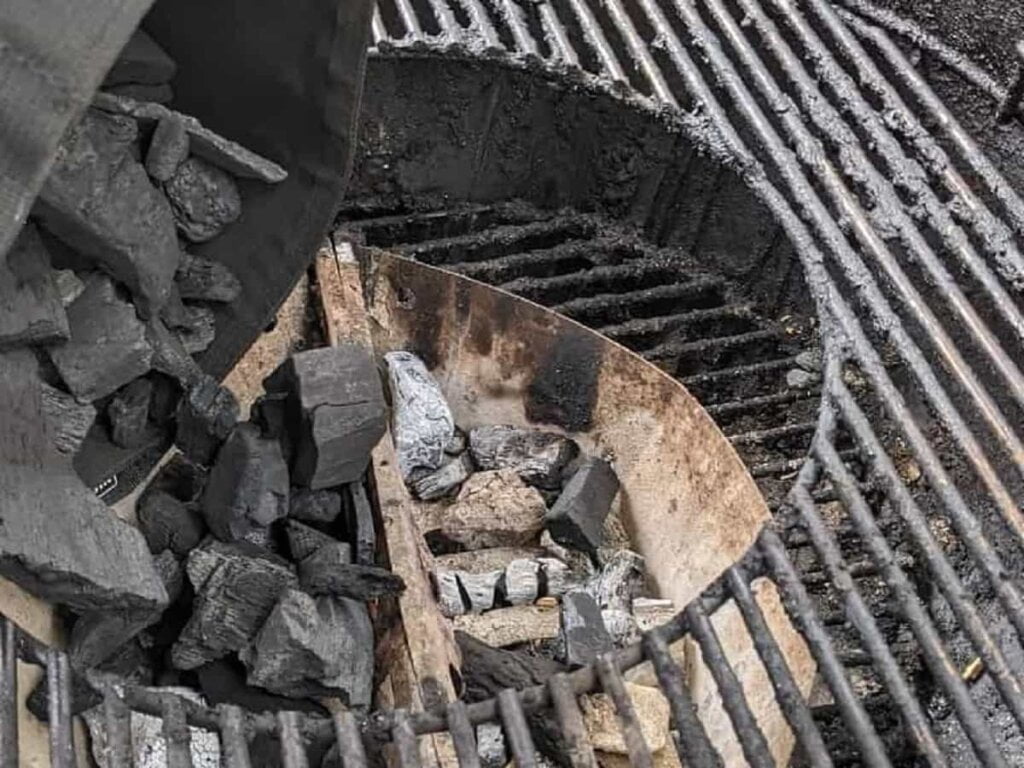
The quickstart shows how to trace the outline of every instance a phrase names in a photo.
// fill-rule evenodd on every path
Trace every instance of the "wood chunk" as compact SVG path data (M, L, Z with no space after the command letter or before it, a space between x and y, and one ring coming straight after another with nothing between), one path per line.
M108 406L107 414L111 427L111 439L116 445L126 448L139 447L146 439L146 434L152 385L146 378L139 378L126 385L113 397Z
M613 650L612 638L604 624L599 607L592 597L581 589L563 594L561 606L561 636L563 640L565 659L570 666L582 666L594 661L598 655Z
M456 572L437 570L432 573L432 577L438 604L443 615L447 617L453 617L461 615L467 612L469 608L464 599Z
M172 115L159 120L154 130L146 156L145 167L150 176L160 182L165 182L172 178L180 165L184 162L188 155L189 141L188 134L184 124L178 117Z
M316 529L294 520L288 519L285 524L285 531L288 542L291 559L295 562L299 562L313 554L321 547L338 543L330 536ZM350 562L350 555L346 558L346 562Z
M605 562L599 574L587 584L586 590L595 600L600 608L604 608L630 611L634 598L641 596L645 588L646 574L644 558L637 553L624 549L615 551Z
M434 511L435 518L428 528L428 532L435 532L447 541L454 542L470 549L526 545L535 542L542 528L546 505L537 490L525 485L514 469L475 473L467 480L453 504Z
M575 442L557 433L524 429L506 425L476 427L469 433L469 450L477 467L482 470L515 469L527 484L547 489L558 490L562 484L562 469L579 454L579 449Z
M499 648L536 640L550 640L558 637L561 627L561 618L558 609L524 605L495 609L482 614L467 614L454 617L453 623L456 630L467 633L480 641Z
M71 455L77 452L94 422L97 414L95 407L88 403L79 403L74 397L40 381L43 414L49 434L57 450L62 454Z
M227 303L233 302L241 292L241 284L232 272L223 264L201 256L183 252L181 262L175 280L182 299Z
M580 700L586 729L594 749L603 752L625 755L628 751L613 702L607 693L584 695ZM645 741L652 752L657 752L671 745L669 739L669 723L670 709L668 701L659 690L626 682L626 692L632 701Z
M464 453L468 446L468 436L462 429L455 425L452 436L444 448L444 452L451 456L458 456Z
M68 389L78 400L91 401L109 395L130 381L148 372L153 351L146 338L146 328L136 317L136 308L130 303L119 298L110 279L102 275L93 274L88 281L86 289L68 309L67 315L71 329L71 339L65 344L49 348L49 354Z
M502 571L493 571L491 572L474 574L462 572L456 572L456 576L465 601L468 606L470 612L480 613L494 607L497 595L496 593L499 582L503 575Z
M207 524L215 535L226 541L241 538L255 528L268 526L274 521L287 515L289 507L289 483L288 472L278 442L261 438L258 428L250 423L238 424L218 453L203 494L202 507Z
M185 556L199 544L206 532L206 526L197 511L164 490L147 490L140 499L137 509L139 527L145 538L151 552L156 553L168 549L180 556Z
M6 256L0 255L0 349L26 345L46 344L66 340L69 336L68 321L54 279L54 273L50 265L50 256L34 226L30 223L24 226Z
M559 596L577 586L576 582L569 567L558 559L547 557L538 558L538 562L541 568L542 594L549 596Z
M313 491L307 489L295 488L292 493L289 512L290 517L306 522L326 525L334 522L342 512L342 498L336 491L326 489Z
M346 526L354 540L354 562L365 565L373 565L375 561L376 539L375 526L372 509L361 481L350 483L348 487L352 504L346 506L347 515Z
M177 414L177 428L175 443L190 460L202 466L209 466L221 445L231 433L238 419L239 407L234 395L211 377L204 375L189 388L179 403Z
M663 625L675 616L678 611L671 600L650 598L634 598L632 602L632 611L641 632L645 632Z
M454 436L454 423L449 407L439 386L420 359L411 353L398 351L385 354L392 405L392 432L402 476L408 484L440 468L444 459L444 449Z
M241 214L241 200L237 187L231 177L219 168L197 157L191 157L184 161L164 185L163 189L171 205L178 231L191 242L200 243L214 238L229 224L233 223Z
M551 676L565 670L564 666L548 658L519 651L512 651L499 649L467 631L457 630L455 636L462 658L461 670L467 702L471 703L491 698L506 688L521 690L534 685L545 684ZM479 620L485 617L469 616L465 619ZM521 609L502 609L506 611L518 611Z
M72 127L62 141L53 167L37 201L35 213L47 230L96 263L131 291L137 308L144 319L156 314L167 300L179 259L179 249L170 206L167 200L150 182L143 166L131 158L125 136L117 134L120 129L106 114L89 110L78 125ZM69 317L72 328L77 324Z
M170 82L176 74L176 64L166 52L144 31L137 29L124 47L103 81L105 86L127 83L158 84Z
M350 563L351 554L349 546L342 542L334 542L321 548L298 564L301 588L315 595L325 594L365 601L400 594L405 588L404 581L394 573L379 567Z
M414 495L423 500L436 500L456 493L464 481L468 479L473 470L471 461L467 453L448 462L438 469L413 481L411 485Z
M287 411L293 448L292 482L315 490L352 482L362 477L369 463L370 454L386 429L386 411L380 379L369 349L362 344L350 343L339 346L305 351L293 355L264 381L267 392L288 392Z
M543 556L544 552L541 548L521 547L495 547L495 548L472 550L464 552L435 556L436 567L440 571L464 571L470 573L478 573L496 570L503 570L513 561L521 559L533 559Z
M593 554L603 543L603 526L619 487L619 481L610 465L601 459L592 458L583 462L545 518L546 525L557 543Z
M519 559L510 563L504 571L501 587L501 593L504 601L511 605L521 605L532 604L540 595L540 565L536 560L528 559Z

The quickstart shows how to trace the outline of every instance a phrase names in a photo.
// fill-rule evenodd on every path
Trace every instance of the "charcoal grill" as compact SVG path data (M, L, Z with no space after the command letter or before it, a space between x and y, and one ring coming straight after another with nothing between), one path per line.
M607 662L492 701L428 712L380 712L360 724L344 713L331 722L250 716L243 727L281 735L285 765L302 766L298 736L338 737L346 767L366 764L359 738L394 742L402 766L418 765L417 736L448 730L462 763L476 766L471 722L500 721L519 765L537 765L523 712L550 706L571 743L573 765L590 765L571 693L602 687L613 696L636 765L651 765L618 671L650 658L672 705L680 755L687 766L721 765L667 651L667 643L691 632L708 658L748 764L771 765L766 740L706 618L726 598L738 605L799 746L797 760L809 765L1020 765L1024 619L1018 576L1024 539L1020 509L1024 449L1018 429L1024 398L1021 370L1024 201L915 68L897 41L909 40L992 99L992 119L1013 117L1017 84L1004 85L912 23L860 0L676 0L516 2L512 0L381 0L372 23L377 49L369 78L408 66L542 80L593 102L616 103L647 127L645 166L622 175L621 158L606 155L607 167L557 188L515 179L525 208L484 177L452 173L440 156L432 185L398 177L419 158L389 152L396 136L370 121L359 180L339 233L461 271L562 309L675 369L725 425L763 485L776 514L747 557L664 627ZM805 703L749 591L751 578L771 574L818 664L823 690ZM730 294L730 256L739 246L708 233L723 221L722 199L760 224L740 230L768 272L791 255L799 278ZM821 389L793 391L778 384L799 351L822 351ZM188 722L222 732L225 745L238 745L243 724L237 711L217 712L182 703ZM817 328L788 330L772 310L801 295L812 297ZM130 688L106 703L115 722L125 705L160 715L166 703ZM768 409L783 413L779 423L729 430L727 419ZM67 743L66 696L51 696L54 744ZM714 403L718 383L743 381L762 376L769 383ZM482 169L499 150L453 137ZM8 694L17 640L7 623L2 657ZM678 198L695 219L681 233L668 224ZM612 289L625 278L653 281L634 298ZM67 668L49 651L48 673L58 694ZM720 255L718 270L685 261L687 253ZM179 749L181 711L171 711L167 733ZM605 318L608 292L628 315ZM750 342L755 357L718 356ZM3 733L13 728L11 708L4 707ZM228 749L230 765L246 765L241 753ZM608 195L609 175L627 189ZM978 658L985 674L980 682L970 680ZM779 341L763 360L761 341ZM730 194L738 179L750 198ZM654 309L637 314L632 298ZM591 298L569 298L585 285Z

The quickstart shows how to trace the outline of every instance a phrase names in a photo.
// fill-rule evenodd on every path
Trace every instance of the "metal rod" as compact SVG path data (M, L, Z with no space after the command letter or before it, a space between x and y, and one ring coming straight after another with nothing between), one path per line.
M500 38L481 0L460 0L470 18L470 28L483 39L486 49L504 49Z
M500 691L497 697L497 704L510 753L518 768L537 768L537 763L536 751L523 710L519 695L515 690L506 688Z
M373 42L375 46L388 39L389 36L379 9L379 4L375 2L372 18L371 27Z
M456 699L447 706L447 726L452 740L460 768L480 768L480 763L474 729L468 718L465 703Z
M303 739L298 726L298 714L293 711L280 711L277 715L279 730L282 763L285 768L310 768Z
M641 72L651 88L653 95L657 100L674 108L678 108L678 103L653 57L648 46L640 36L620 0L602 0L602 5L609 15L620 34L630 55L633 59L635 67Z
M552 3L547 0L541 0L537 5L541 21L544 27L547 40L555 58L568 66L575 67L580 67L578 56L572 44L567 31L558 16L557 10Z
M248 746L245 735L243 715L241 708L234 705L222 705L219 709L221 722L220 737L222 760L225 768L251 768L251 761Z
M131 713L112 687L108 685L104 690L103 708L106 742L105 746L106 768L130 768L132 763L131 724Z
M602 29L585 0L567 0L567 4L575 16L581 30L584 39L589 45L599 60L603 73L612 80L628 84L629 80L608 41Z
M0 616L0 768L17 768L19 755L18 722L17 704L18 698L16 640L16 628L13 622L5 616Z
M558 719L565 745L566 757L571 768L597 768L596 760L575 695L572 690L565 673L558 673L549 678L548 685L555 714Z
M66 653L50 648L47 653L46 673L48 698L48 711L51 765L55 768L71 768L74 764L74 751L70 710L70 669Z
M612 700L623 736L631 766L638 768L653 768L653 759L643 734L641 726L631 699L627 691L620 671L616 665L614 655L610 654L601 654L594 662L598 677L604 690Z
M190 732L180 697L172 695L164 698L162 726L168 768L192 768Z
M403 768L418 768L421 764L418 741L409 719L409 712L404 709L397 709L393 715L394 719L391 730L391 735L397 754L399 766Z
M402 37L414 40L423 39L423 30L414 8L410 0L393 0L400 19L405 29L405 33Z
M523 16L523 9L513 0L494 0L499 13L510 32L515 43L516 50L524 54L537 56L539 53L536 42L530 32Z

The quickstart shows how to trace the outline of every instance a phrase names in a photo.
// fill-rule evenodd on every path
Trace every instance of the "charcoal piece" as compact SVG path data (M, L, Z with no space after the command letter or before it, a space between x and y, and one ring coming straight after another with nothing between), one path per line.
M449 571L434 571L432 577L438 604L443 615L447 617L452 617L464 614L469 610L469 606L465 602L456 572Z
M152 371L146 376L151 382L153 389L150 402L150 409L149 416L150 420L159 425L164 425L172 420L183 390L176 380L166 375L156 371ZM158 355L154 350L154 361Z
M633 599L642 595L645 587L645 559L636 552L624 549L616 551L606 558L600 573L588 582L586 590L595 600L601 608L616 609L630 612Z
M68 320L55 283L49 254L33 225L29 223L24 226L6 256L0 254L0 349L26 345L46 344L66 340L69 336Z
M438 570L462 571L477 573L494 570L505 570L509 564L518 559L534 559L544 555L544 550L536 547L496 547L494 548L474 550L435 556L434 562Z
M637 622L632 613L625 609L615 608L601 610L602 621L616 647L622 647L640 641L640 630Z
M232 302L241 294L241 284L232 272L224 265L204 257L183 252L180 266L176 275L176 284L183 299L226 303Z
M160 182L168 181L188 155L189 138L184 123L174 115L159 120L153 132L146 156L145 167L150 176Z
M500 589L504 601L511 605L524 605L533 603L540 594L540 565L536 560L526 559L518 559L511 562L505 569Z
M56 160L37 202L35 212L45 228L128 287L143 318L156 314L167 299L179 261L179 250L173 216L168 201L151 183L143 167L130 156L123 132L107 115L90 109L80 122L66 134L59 148ZM76 321L68 317L73 329Z
M204 466L209 466L221 445L231 433L239 417L239 405L234 395L211 377L204 375L191 386L180 400L177 412L177 428L175 444L191 461Z
M178 231L191 242L200 243L216 237L227 225L234 222L241 215L241 201L237 187L229 175L220 169L197 157L191 157L184 161L164 185L163 189L171 205Z
M259 548L243 542L227 544L211 541L190 552L186 564L186 572L196 592L192 615L172 649L171 657L173 665L179 669L194 669L208 662L245 648L254 638L283 591L297 586L296 578L287 562Z
M102 702L102 694L93 687L88 681L85 674L72 670L71 679L71 715L76 716ZM26 706L29 712L40 721L44 723L49 723L49 694L46 676L42 675L26 700Z
M109 86L127 83L152 84L160 84L169 82L174 78L176 71L175 61L148 35L139 28L133 34L104 79L104 86Z
M538 563L540 567L540 577L542 585L542 594L548 596L560 596L575 586L575 581L568 565L557 558L538 558Z
M179 336L167 326L162 318L153 318L146 325L146 337L153 351L151 364L154 370L172 379L182 388L187 390L197 385L204 377L202 370L185 349Z
M452 437L444 447L444 452L449 455L454 456L460 455L466 451L468 444L468 438L465 432L456 425L455 425Z
M185 574L183 565L173 551L169 550L164 550L154 557L154 566L167 592L170 603L174 603L181 596L184 585Z
M523 429L506 425L476 427L469 433L469 450L477 467L482 470L515 469L526 483L543 489L558 490L561 486L563 468L578 455L579 449L575 442L557 433Z
M68 269L62 269L53 271L53 282L62 306L67 307L85 291L85 284L81 278L72 270Z
M525 485L513 469L475 473L465 483L453 504L435 511L436 520L424 522L424 529L432 539L455 543L470 549L527 545L535 541L541 529L546 508L537 490Z
M580 666L593 662L598 655L613 650L612 639L603 622L600 608L591 596L582 590L574 590L563 595L561 605L562 635L565 662L571 666Z
M287 172L279 165L209 130L193 117L175 112L159 104L142 102L112 94L99 93L94 99L93 106L107 113L131 116L141 124L148 125L170 115L175 115L185 123L190 139L190 153L204 159L239 178L257 179L269 183L278 183L287 178Z
M71 455L77 452L96 419L97 412L92 404L78 402L75 398L44 382L40 382L42 409L48 433L57 449L61 454Z
M541 534L539 542L541 548L551 557L566 564L574 578L577 577L585 579L595 576L599 571L590 555L581 551L563 546L555 541L548 530L544 530Z
M180 556L186 555L199 544L206 532L206 526L201 516L194 508L165 491L147 489L140 499L137 509L139 525L151 552L157 553L167 549Z
M412 490L417 497L423 500L433 500L455 494L472 473L472 465L467 453L449 461L440 468L429 474L424 475L412 483Z
M401 577L385 569L374 566L350 563L351 551L348 545L342 542L333 542L304 559L299 565L299 577L302 588L315 595L331 595L365 601L397 594L405 590L405 585Z
M263 437L277 440L282 443L282 451L290 465L291 450L286 423L286 395L279 393L261 395L250 405L250 420L259 426Z
M322 547L339 543L330 536L316 529L294 520L287 520L285 526L285 533L288 541L290 558L295 562L299 562L313 554ZM345 562L351 562L351 555L349 555Z
M175 331L185 351L191 355L197 354L206 350L213 343L215 336L215 316L211 308L193 305L185 305L185 311L180 319Z
M419 358L408 352L390 352L385 355L392 403L392 430L400 472L407 483L411 483L420 477L439 469L444 459L444 449L454 436L454 420L440 387Z
M188 326L189 322L188 310L181 297L176 284L173 284L171 289L168 298L160 312L160 317L168 327L173 330Z
M477 753L481 768L504 768L509 761L503 732L501 726L494 723L485 723L476 726Z
M116 445L126 448L134 448L139 446L145 441L152 385L146 378L139 378L124 387L113 397L108 405L107 414L111 427L111 439Z
M167 104L174 100L174 91L170 84L162 84L154 85L127 83L106 88L105 90L116 96L130 98L134 100L163 104Z
M71 632L68 647L68 655L72 667L79 670L92 668L112 657L128 642L148 626L159 620L162 611L105 608L82 613L75 622ZM155 574L155 566L151 565Z
M342 500L340 494L332 490L312 490L295 488L292 492L290 501L289 516L300 521L327 525L334 522L342 512Z
M208 663L196 670L200 690L210 705L227 704L237 705L250 712L298 711L326 717L328 713L322 706L311 700L278 696L246 683L247 670L241 662L234 658L223 658Z
M497 597L497 590L499 582L502 577L503 573L501 570L475 574L457 571L456 576L465 601L469 608L470 612L479 613L494 608Z
M364 565L373 565L375 561L376 533L374 525L373 512L362 483L358 481L348 485L351 500L351 504L346 506L346 526L353 543L353 554L354 562Z
M386 429L386 411L380 379L370 350L360 344L348 343L337 346L305 351L293 355L263 382L268 393L288 392L287 411L293 454L291 467L293 483L316 490L359 480L368 466L371 452Z
M86 289L67 310L71 330L71 339L65 344L49 348L50 357L72 394L81 401L90 401L109 395L130 381L146 373L150 367L152 350L147 340L145 327L138 319L133 305L117 296L113 283L105 276L94 274L89 279Z
M271 526L254 526L243 535L240 540L254 545L271 552L277 553L279 548L273 534Z
M553 538L560 544L593 554L603 542L603 525L619 488L618 478L609 464L601 459L592 458L583 462L570 480L554 505L545 516L545 523Z
M241 538L254 528L267 526L288 513L289 497L289 483L288 472L278 442L261 438L258 427L250 423L242 423L237 425L217 454L217 459L209 475L202 499L202 510L208 526L215 535L225 541Z
M208 472L192 462L182 454L175 452L173 456L164 464L160 468L146 489L146 493L157 491L163 491L171 495L180 501L189 502L197 501L205 485Z

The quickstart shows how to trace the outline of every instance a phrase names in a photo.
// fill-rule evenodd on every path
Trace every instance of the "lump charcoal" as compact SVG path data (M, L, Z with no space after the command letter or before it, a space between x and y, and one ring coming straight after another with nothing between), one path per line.
M289 553L293 562L298 562L308 557L324 546L339 543L329 535L295 520L286 520L285 532L289 547ZM346 561L351 562L351 554Z
M178 382L170 377L156 371L152 371L147 376L153 387L153 391L150 402L149 419L159 425L166 425L173 417L182 393L182 389ZM154 361L157 354L154 350Z
M554 558L542 557L537 560L540 568L541 593L545 596L560 596L575 586L575 580L569 566L560 560Z
M139 101L152 102L158 104L167 104L174 100L174 92L172 86L166 83L154 85L128 83L120 85L111 86L105 89L113 95L130 98Z
M575 590L563 595L561 604L562 634L565 662L571 666L581 666L592 662L600 654L613 650L612 638L604 624L599 606L590 595L581 590Z
M556 490L561 487L563 468L578 455L579 449L575 442L557 433L523 429L505 425L476 427L469 433L469 449L476 465L480 470L515 469L526 483L543 489Z
M215 237L229 224L237 220L241 213L241 201L238 189L231 177L220 169L197 157L190 157L181 164L163 187L171 206L178 231L188 240L195 243L205 242Z
M132 158L117 125L106 115L90 109L80 122L66 134L58 150L57 158L37 201L35 213L47 230L83 255L92 259L105 271L129 288L141 315L146 318L156 313L167 299L179 261L179 249L172 212L168 201L150 182L143 167ZM76 322L69 317L73 328Z
M385 569L370 565L351 564L351 549L345 542L333 542L305 558L298 566L301 588L315 595L331 595L365 601L397 594L405 590L405 585L401 577Z
M161 552L154 558L154 565L167 592L170 603L174 603L181 595L184 585L185 574L183 565L174 552L168 549Z
M207 471L190 461L182 454L176 453L164 464L160 468L146 489L146 493L154 491L165 491L179 500L185 502L190 502L198 500L206 481Z
M72 670L71 675L71 715L76 716L89 709L101 703L103 699L102 694L93 687L88 681L85 674ZM27 698L26 707L33 716L43 723L49 723L49 701L48 682L45 674L40 676L38 682Z
M560 544L593 554L603 542L603 525L619 488L619 481L610 465L601 459L593 458L584 461L566 485L564 490L546 516L545 523L553 538Z
M412 483L412 490L417 497L423 500L432 500L439 499L457 492L462 483L472 474L472 468L471 461L467 455L463 455L449 461L436 471L421 477Z
M175 442L178 447L191 461L204 466L209 466L221 445L231 433L238 419L239 405L234 395L211 377L204 375L191 386L180 400L177 412L177 429Z
M526 545L535 541L541 529L546 505L536 489L525 485L513 469L476 473L468 479L454 502L440 511L440 519L427 529L435 531L445 540L459 544L469 549Z
M338 492L326 489L313 491L306 489L295 488L292 492L290 501L289 516L300 521L327 525L334 522L342 512L342 499Z
M270 526L254 526L243 535L240 540L257 546L271 552L277 553L278 546Z
M67 343L49 348L50 357L71 393L80 401L92 401L110 394L134 379L149 372L153 351L147 340L145 326L138 319L133 304L118 297L111 279L94 273L88 281L86 289L67 310L72 336Z
M353 552L354 562L364 565L373 565L375 560L376 534L372 509L361 480L348 485L351 502L346 508L347 516L346 524L349 536L353 541Z
M481 768L504 768L508 762L508 757L503 732L500 725L493 723L485 723L476 726L477 753Z
M140 529L145 538L151 552L156 553L168 549L180 556L186 555L200 543L206 532L206 527L202 518L194 508L162 490L147 490L139 500L137 511Z
M587 583L586 590L595 600L601 608L617 609L629 612L634 598L641 595L645 586L645 559L636 552L624 549L615 551L606 560L599 574Z
M597 575L599 571L589 555L583 552L563 546L554 540L548 530L544 530L541 534L539 544L549 556L564 563L568 566L571 575L575 578L586 579Z
M257 547L244 543L223 544L214 541L192 551L186 562L186 572L196 592L192 615L172 649L171 660L176 669L194 669L208 662L245 648L254 638L283 592L297 586L297 580L287 562Z
M544 550L534 547L497 547L488 549L473 550L436 556L434 562L438 570L461 571L476 573L494 570L503 570L513 561L519 559L531 559L540 557L544 555Z
M186 353L194 355L204 351L213 343L215 336L215 318L213 310L207 307L192 305L185 305L185 310L175 331Z
M258 428L249 422L237 425L219 451L207 481L202 500L203 515L211 531L219 538L228 541L243 537L254 528L268 526L276 520L287 515L289 500L289 481L288 472L278 442L261 438Z
M121 650L123 646L148 626L157 622L161 616L162 610L155 611L147 609L136 610L107 607L102 609L84 612L78 617L71 631L68 646L68 657L73 668L81 670L92 668L109 659Z
M42 409L48 433L58 451L63 454L71 455L77 452L96 419L96 408L91 404L79 403L75 398L44 382L40 382Z
M616 647L623 647L640 640L640 631L637 621L629 611L618 608L612 609L601 609L602 620Z
M56 290L62 306L66 307L72 303L85 289L85 284L82 280L73 270L67 269L62 269L53 271L53 279Z
M423 475L439 469L444 459L444 449L454 436L454 423L452 415L440 387L419 358L408 352L390 352L385 355L392 403L392 429L400 471L406 483L411 483Z
M292 448L292 482L315 490L339 485L360 479L368 466L371 452L386 430L386 411L380 379L370 350L361 344L349 343L337 346L305 351L293 355L263 382L268 393L288 392L287 410Z
M188 155L189 138L184 123L175 116L169 116L158 121L153 133L146 156L145 167L150 176L160 182L168 181Z
M456 456L463 454L466 450L468 446L468 438L465 432L456 425L454 429L452 437L444 447L444 452L449 455Z
M139 28L132 35L107 74L103 82L105 87L127 83L158 84L170 82L176 74L176 66L174 60L149 36Z
M152 385L146 378L139 378L125 386L113 397L108 405L107 414L111 427L111 439L116 445L126 448L138 447L145 441Z
M216 660L204 665L196 670L200 690L212 706L224 703L237 705L251 712L301 711L324 717L329 714L320 705L310 700L290 698L275 695L246 683L247 670L239 660L233 657Z
M467 611L469 607L464 600L456 573L452 571L436 570L432 575L435 592L440 609L444 616L451 617L461 615Z
M494 607L497 597L498 584L502 577L502 570L474 574L457 571L456 576L465 601L468 605L470 612L480 613Z
M153 370L170 378L187 390L201 383L205 375L197 364L185 349L178 335L160 318L153 318L147 323L146 330L147 339L153 351L151 363Z
M184 122L190 138L190 153L210 162L239 178L257 179L269 183L278 183L287 178L287 172L279 165L207 129L194 117L175 112L159 104L139 102L130 98L101 93L94 98L93 106L109 114L126 115L135 118L140 124L148 125L170 115L176 116Z
M176 283L182 299L227 303L233 302L241 293L241 284L232 272L223 264L204 257L183 252L180 266L176 275Z
M511 605L520 605L531 604L540 596L540 565L536 560L528 559L519 559L510 563L505 570L501 584L501 593L505 602Z
M373 629L365 606L355 601L323 597L315 599L302 592L288 589L277 603L250 648L243 652L242 659L249 670L248 683L286 696L342 695L352 708L370 705L372 686L374 651Z
M6 256L0 255L0 349L26 345L46 344L66 340L69 336L69 328L65 310L56 286L48 252L33 225L29 222L23 228Z

